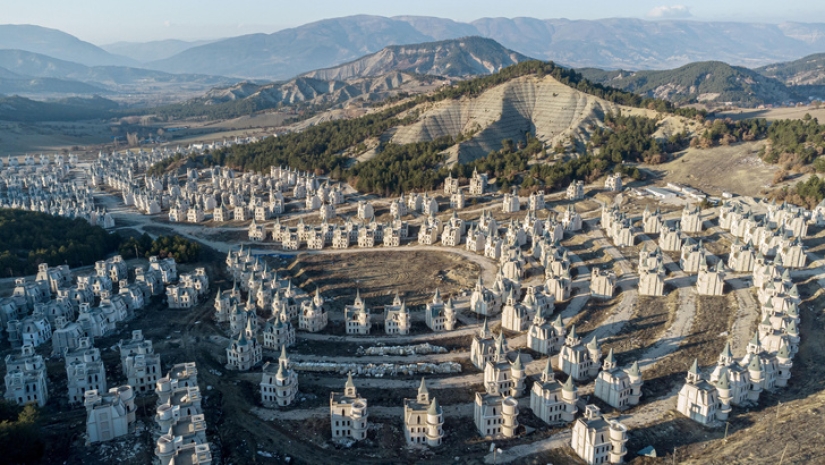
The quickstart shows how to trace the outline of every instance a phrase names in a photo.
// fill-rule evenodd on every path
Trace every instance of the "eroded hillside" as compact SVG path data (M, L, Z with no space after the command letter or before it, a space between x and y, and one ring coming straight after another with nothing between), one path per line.
M500 149L504 139L523 141L527 132L532 133L547 146L554 146L557 142L568 143L571 135L578 141L585 142L591 130L595 127L603 125L604 114L612 111L643 112L643 110L627 108L579 91L561 83L550 76L540 77L530 75L517 78L490 89L475 98L466 98L422 104L412 110L420 114L413 124L392 129L392 142L402 144L424 141L430 141L443 136L472 135L468 139L451 148L448 164L463 163L485 156L491 151Z

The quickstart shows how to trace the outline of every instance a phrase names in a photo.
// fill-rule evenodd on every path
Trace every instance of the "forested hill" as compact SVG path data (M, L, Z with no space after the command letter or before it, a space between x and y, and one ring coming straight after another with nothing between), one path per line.
M820 53L807 56L798 60L787 62L772 64L756 69L756 71L766 76L775 78L789 85L825 85L825 53Z
M756 71L713 61L692 63L673 70L655 71L605 71L591 68L579 70L589 80L646 96L664 99L679 103L708 102L712 104L722 104L728 101L740 106L753 107L761 104L803 100L807 100L807 93L813 89L791 87L772 77L765 76Z
M299 132L266 139L258 143L225 148L205 157L204 162L222 164L240 169L266 170L271 166L284 165L303 170L314 170L353 182L360 190L387 193L413 189L434 188L447 173L446 165L457 172L496 153L503 157L545 154L545 144L565 145L576 134L583 134L605 125L604 114L621 111L619 105L649 108L695 116L695 110L674 110L670 103L591 83L572 70L537 61L528 61L504 69L496 74L464 81L429 94L416 96L387 106L382 110L357 118L324 122ZM590 165L586 159L573 162L582 165L572 172L568 165L551 168L561 172L539 176L554 186L575 175L584 176L596 169L606 169L615 158L612 154L609 160ZM635 159L654 158L662 150L658 143L627 142L626 154ZM650 139L657 124L617 118L615 128L634 128L628 132L642 134L638 140ZM461 109L463 105L490 109L483 122ZM524 160L488 165L498 167L527 165ZM607 142L609 134L601 134L599 140ZM465 148L474 156L461 156ZM460 119L451 118L450 114L465 115ZM421 126L433 123L441 126L428 128ZM384 135L393 132L397 134L388 140ZM474 99L486 99L483 105ZM534 97L518 97L525 93ZM503 145L502 137L510 141Z

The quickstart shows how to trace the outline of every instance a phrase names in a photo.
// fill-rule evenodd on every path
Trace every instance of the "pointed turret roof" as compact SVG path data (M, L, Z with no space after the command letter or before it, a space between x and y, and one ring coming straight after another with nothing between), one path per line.
M352 376L352 373L350 372L349 371L347 380L345 384L345 389L349 388L353 388L354 389L355 387Z
M755 356L750 359L750 361L748 365L748 370L750 371L761 372L762 368L759 357Z
M426 381L424 377L422 377L420 385L418 389L418 394L421 395L426 394L428 393L428 389L426 383Z
M721 354L721 356L726 358L728 359L732 359L733 355L731 350L730 341L726 342L725 346Z
M437 399L434 397L431 402L427 412L429 416L430 415L439 415L441 412L441 408L438 403Z
M562 391L574 392L577 390L576 386L573 384L572 380L572 376L568 376L567 380L565 382L562 387Z
M728 371L726 368L723 368L719 377L716 383L716 388L724 390L730 390L730 384L729 380Z
M521 371L524 369L523 368L520 357L520 350L516 353L516 357L514 361L511 365L512 369L514 370Z
M694 375L699 376L698 358L695 358L691 367L688 372L690 374Z
M614 349L611 347L609 350L607 357L604 361L610 364L615 365L616 362L614 354Z
M628 374L629 376L640 377L641 375L640 369L637 361L634 361L630 368L629 367ZM611 350L611 355L612 353L612 348Z

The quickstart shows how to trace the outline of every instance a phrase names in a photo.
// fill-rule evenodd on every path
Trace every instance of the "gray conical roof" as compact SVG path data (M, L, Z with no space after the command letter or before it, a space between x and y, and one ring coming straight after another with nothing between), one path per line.
M429 415L437 415L441 413L441 408L438 403L437 399L434 397L430 404L430 405L427 412Z

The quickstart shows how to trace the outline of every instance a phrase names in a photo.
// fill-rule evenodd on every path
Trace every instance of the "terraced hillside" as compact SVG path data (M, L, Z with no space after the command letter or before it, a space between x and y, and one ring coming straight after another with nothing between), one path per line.
M490 89L476 97L422 104L413 109L419 113L417 120L411 124L392 129L392 143L403 144L432 140L445 136L473 135L468 139L457 144L449 150L448 164L465 163L487 155L490 151L499 150L504 139L524 142L526 133L530 132L547 146L553 146L558 142L567 143L571 135L578 140L586 141L592 128L602 126L604 113L619 111L642 111L624 107L585 93L563 84L550 76L539 77L531 75L516 78Z

